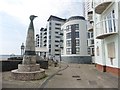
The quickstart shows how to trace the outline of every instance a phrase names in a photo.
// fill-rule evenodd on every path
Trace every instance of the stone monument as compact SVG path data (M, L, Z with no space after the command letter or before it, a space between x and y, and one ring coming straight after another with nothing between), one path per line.
M18 65L18 69L14 70L11 71L12 75L13 78L17 80L35 80L40 79L44 77L45 77L45 70L40 68L40 65L38 64L36 64L36 59L35 44L34 31L34 27L33 22L34 18L38 16L32 15L30 17L30 24L28 29L26 41L25 52L23 58L22 64L20 64Z

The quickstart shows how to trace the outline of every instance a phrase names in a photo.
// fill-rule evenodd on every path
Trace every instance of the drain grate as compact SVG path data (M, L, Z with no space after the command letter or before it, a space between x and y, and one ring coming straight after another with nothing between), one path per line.
M75 78L80 78L80 76L78 75L75 75L71 77Z
M81 78L76 79L79 80L81 80Z

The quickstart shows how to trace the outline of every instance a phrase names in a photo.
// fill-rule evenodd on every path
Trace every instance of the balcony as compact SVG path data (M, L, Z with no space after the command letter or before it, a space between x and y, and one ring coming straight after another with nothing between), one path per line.
M102 21L101 21L96 24L95 27L96 39L104 39L109 36L112 35L114 35L118 33L118 20L116 19L110 19ZM111 23L110 24L110 22L111 22Z
M88 23L87 28L88 31L91 32L93 31L93 23L91 24L92 23Z
M93 21L93 11L89 11L88 14L88 19L89 21Z
M92 39L88 39L88 46L90 47L94 46L94 38L90 38Z
M95 6L95 11L97 14L101 14L105 11L103 10L106 10L108 6L112 3L112 0L98 0Z

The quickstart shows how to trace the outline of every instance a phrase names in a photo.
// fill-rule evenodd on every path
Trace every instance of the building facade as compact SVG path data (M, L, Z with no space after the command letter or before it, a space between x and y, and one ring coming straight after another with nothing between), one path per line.
M41 28L39 34L36 34L36 51L39 56L44 57L44 58L48 56L48 51L47 44L48 46L47 37L47 28Z
M85 18L87 21L87 30L88 36L87 40L88 50L88 54L92 56L92 63L96 62L94 60L94 32L93 25L94 27L93 14L93 0L85 0L84 4L85 2L85 9L84 10L85 14Z
M87 34L86 21L84 17L80 16L73 16L68 19L67 20L64 24L61 29L63 32L63 46L64 46L62 50L61 48L62 56L64 59L72 60L69 62L74 62L81 63L83 62L84 64L84 61L80 61L81 56L86 56L88 55L87 50ZM75 58L74 59L74 60L71 59ZM71 57L73 58L70 58Z
M59 57L61 53L60 52L60 42L62 33L61 30L61 26L65 23L66 19L64 19L51 15L48 20L48 22L47 29L49 33L48 37L49 37L48 43L49 42L48 46L49 50L49 58L52 57Z
M94 24L95 36L94 34L95 38L95 59L96 67L97 69L102 71L104 72L108 72L112 74L119 75L120 75L120 54L119 56L120 52L120 24L119 26L120 20L120 1L116 0L110 0L106 2L104 1L106 0L95 0L94 3L94 12L95 10L94 16L94 20L95 26Z

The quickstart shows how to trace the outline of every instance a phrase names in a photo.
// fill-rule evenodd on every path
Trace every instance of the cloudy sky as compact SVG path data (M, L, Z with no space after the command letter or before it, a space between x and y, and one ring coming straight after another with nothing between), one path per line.
M47 21L50 15L54 15L62 18L66 18L66 19L70 17L71 16L79 15L83 16L83 12L82 5L83 5L82 0L0 0L0 55L3 54L7 54L9 55L13 53L16 54L20 54L20 47L22 42L25 43L27 31L29 24L29 16L32 14L36 15L39 17L35 19L34 22L35 33L39 33L38 32L41 27L46 27Z

